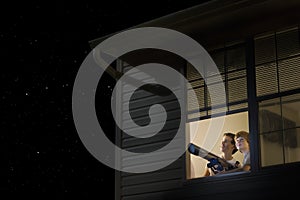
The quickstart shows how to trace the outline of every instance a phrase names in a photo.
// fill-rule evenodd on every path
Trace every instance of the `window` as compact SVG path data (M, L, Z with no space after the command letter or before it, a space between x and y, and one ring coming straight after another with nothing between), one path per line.
M218 105L221 107L226 107L226 113L232 113L246 111L248 106L247 101L247 86L246 65L245 44L242 42L209 52L212 58L216 64L218 68L225 86L226 94L227 98L226 101L226 105ZM187 69L187 78L190 83L192 88L187 88L187 99L188 121L192 121L209 118L211 114L211 105L210 96L204 79L192 66L188 64ZM189 93L194 90L198 98L199 99L194 99ZM212 75L204 78L212 79L215 77ZM200 110L196 110L197 106L197 102L198 103ZM205 66L204 67L204 71L206 71ZM222 111L225 109L219 109Z
M261 152L261 160L262 166L266 166L279 164L283 164L293 162L300 161L300 98L300 94L296 94L283 97L262 101L259 105L260 142Z
M234 123L234 127L227 127L222 131L235 130L234 120L241 120L239 125L243 124L242 129L248 130L248 102L247 92L252 89L247 87L247 80L246 59L252 59L250 55L246 55L246 52L254 52L253 62L255 67L254 73L255 77L255 86L251 92L255 94L255 98L248 100L256 109L251 110L253 116L257 116L258 127L253 129L259 131L250 134L254 136L258 136L257 145L258 149L250 151L257 156L260 163L259 168L269 166L286 164L300 161L300 52L299 26L280 31L276 31L271 33L265 33L254 37L254 49L247 49L243 42L232 45L225 45L225 47L211 51L210 54L215 62L220 72L225 85L226 95L226 114L225 123L226 127L227 123ZM187 66L187 76L192 84L192 88L187 89L188 93L188 132L191 133L195 131L193 127L198 123L204 131L206 125L211 118L210 114L211 110L209 94L205 83L203 79L191 66ZM194 178L201 177L201 169L205 164L202 160L200 165L198 158L189 157L187 160L188 178ZM201 130L197 134L199 145L204 145L205 140ZM198 96L198 100L189 97L189 92L193 88ZM213 153L218 154L217 139L215 146L211 148ZM194 109L197 102L201 105L199 110ZM194 168L195 164L200 167ZM250 44L247 48L252 48Z
M204 149L209 151L216 155L221 155L220 147L223 137L223 133L228 132L236 133L241 130L248 131L248 112L239 112L241 113L232 114L225 117L224 124L223 128L220 134L215 141L208 141L206 137L208 137L207 130L209 126L211 119L202 120L198 121L191 122L188 124L188 128L189 132L194 134L189 134L190 138L189 137L190 142L192 140L191 135L195 134L195 138L193 138L193 142L197 145ZM203 177L205 170L205 166L207 165L208 161L198 156L193 155L188 153L188 173L187 175L189 179ZM238 151L232 156L240 162L244 159L242 153ZM213 142L213 146L211 146L211 142Z
M246 51L244 42L239 42L222 47L209 52L217 66L225 86L226 98L226 103L223 105L218 105L220 108L220 115L225 114L223 129L217 137L213 135L214 140L206 133L211 121L211 103L208 89L203 77L190 65L187 66L187 78L191 84L191 88L187 88L187 116L188 126L187 124L188 142L193 141L197 145L211 152L216 155L221 155L220 147L223 135L226 132L231 132L235 133L241 130L249 131L248 122L248 109L247 86L246 63ZM203 177L205 168L207 161L200 157L194 155L188 154L187 159L187 175L188 179ZM242 153L238 152L234 154L234 158L242 163L243 157ZM190 93L193 89L199 99L194 99ZM213 74L204 78L214 78ZM199 106L199 110L197 109L197 102ZM224 113L224 106L226 109L226 113ZM204 67L204 73L206 70L204 65ZM205 77L208 74L204 74Z
M256 88L259 110L259 133L260 145L261 167L283 164L300 161L300 127L300 96L299 92L300 86L300 51L299 28L295 27L287 30L262 35L255 38L255 52Z
M267 95L285 92L291 90L300 88L300 83L299 79L300 73L299 67L300 61L300 54L299 33L298 28L294 28L294 29L277 32L256 37L255 40L255 56L256 74L256 78L257 96L261 97Z

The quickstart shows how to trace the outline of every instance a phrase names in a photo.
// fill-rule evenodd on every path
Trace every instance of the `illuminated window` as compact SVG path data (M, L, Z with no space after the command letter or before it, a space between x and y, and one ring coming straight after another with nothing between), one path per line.
M208 89L204 79L214 78L214 76L208 76L204 74L204 78L192 67L188 64L187 69L187 77L192 86L187 89L187 111L188 109L187 139L189 142L193 141L197 145L214 154L219 155L221 154L220 147L224 132L230 132L235 133L241 130L248 131L249 133L248 120L248 108L247 87L246 64L246 56L245 43L241 42L230 45L226 45L223 47L209 52L219 70L221 76L224 83L226 96L226 102L222 105L216 105L220 108L219 117L226 115L224 118L224 125L220 133L212 134L207 132L210 125L212 112L211 101ZM204 171L208 161L198 156L187 154L187 179L203 177ZM244 159L242 153L238 152L234 154L234 158L240 162ZM193 98L191 94L192 90L194 90L198 99ZM218 113L218 110L214 110L214 113ZM204 65L204 72L206 72L206 69ZM200 109L196 109L198 105Z

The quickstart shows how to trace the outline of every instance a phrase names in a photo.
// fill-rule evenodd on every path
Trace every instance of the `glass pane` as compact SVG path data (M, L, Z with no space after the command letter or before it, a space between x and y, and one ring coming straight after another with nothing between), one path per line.
M265 63L274 61L276 57L275 38L273 34L271 35L260 38L257 38L255 41L255 65L259 65Z
M296 128L298 129L292 129L286 130L284 134L285 140L285 162L287 163L296 162L300 161L300 128Z
M203 109L205 105L204 102L205 102L204 95L204 87L201 87L193 90L192 89L188 90L187 94L188 96L187 101L188 111L191 111L196 109L201 108ZM194 93L196 94L196 98L195 96L191 95Z
M245 47L243 46L239 46L241 47L237 47L230 49L227 50L226 64L228 72L229 71L231 71L239 69L245 68L246 64L245 60Z
M189 63L187 63L187 78L190 82L192 80L196 80L202 78L203 78L195 68Z
M300 126L300 94L297 94L288 96L282 98L282 114L284 119L286 119L285 127L284 127L285 129L289 128L293 128L297 126Z
M223 75L221 75L222 80L218 79L220 78L216 76L212 76L208 78L207 77L206 84L206 92L205 90L207 106L209 107L213 105L211 104L214 103L214 106L219 105L226 106L226 98L221 95L219 95L223 93L219 93L215 92L221 90L220 83L225 82L225 76ZM212 102L212 98L209 90L212 90L212 95L214 95L214 102Z
M260 135L261 156L261 161L262 167L267 166L279 164L284 164L283 148L281 144L280 144L282 141L282 132L280 131L276 131L278 132L265 133L267 134Z
M211 53L211 56L214 61L220 72L221 73L225 73L224 60L224 51L221 51L217 52Z
M204 86L204 79L196 79L198 80L189 81L190 84L187 84L187 88L189 89L198 87L203 86Z
M260 104L259 102L259 132L262 133L273 131L283 130L282 129L281 111L280 104L280 99L278 98L274 99L273 99L261 102Z
M277 72L277 68L275 63L269 63L267 64L261 65L256 67L256 82L257 96L261 96L278 92L278 85Z
M290 30L285 32L279 33L278 33L276 37L277 41L277 50L278 58L280 59L292 56L298 55L300 52L299 34L298 29L293 29L295 30Z
M247 99L247 81L245 76L240 78L229 80L228 83L228 95L229 103L240 101L246 99ZM237 87L238 86L240 87Z
M281 92L291 90L300 88L300 83L299 79L300 75L300 57L294 57L296 58L291 58L284 60L278 62L279 78L279 82L280 90Z
M205 98L206 102L206 105L208 108L211 107L211 99L210 94L208 90L208 88L209 87L205 86L206 90L205 89L206 100Z

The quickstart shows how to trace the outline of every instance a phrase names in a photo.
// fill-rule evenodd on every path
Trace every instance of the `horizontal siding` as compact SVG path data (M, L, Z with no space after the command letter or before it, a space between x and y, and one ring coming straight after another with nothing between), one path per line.
M137 140L136 138L130 137L127 135L123 140L123 148L125 148L127 149L131 147L140 146L153 143L162 143L169 142L169 140L173 138L174 131L177 131L177 129L169 130L160 132L160 137L155 137L147 138L147 140Z
M156 122L160 122L161 121L157 121L166 115L162 113L153 113L151 117L151 122L152 124ZM149 121L148 110L142 110L144 111L140 113L142 114L143 113L147 115L140 117L137 119L136 120L140 123L145 123ZM169 120L176 120L177 116L180 116L181 112L180 110L174 110L172 111L168 111L169 116ZM126 131L126 130L134 127L134 125L130 122L133 120L129 119L131 120L124 120L123 123L123 130ZM135 114L132 115L136 116Z
M183 162L185 158L182 156L175 161L171 164L155 172L144 173L140 174L130 173L122 172L121 175L122 178L130 177L134 177L141 178L143 174L151 174L156 173L160 171L171 171L179 169L183 168L182 167L182 162Z
M154 96L152 95L145 98L143 98L136 100L131 100L132 105L131 109L134 110L136 109L145 107L150 106L159 102L164 103L166 103L171 102L175 100L173 96L165 96L159 97L161 96ZM128 108L129 100L126 100L123 107L123 111L127 111L126 107L127 108Z
M173 154L180 155L181 151L177 149L172 149L167 151L161 152L153 153L150 155L148 154L144 155L140 155L122 158L122 165L123 169L130 169L139 168L145 166L158 166L163 162L168 162L177 158L178 157Z
M148 91L138 90L131 96L130 87L123 83L122 94L119 100L121 104L121 117L123 132L120 137L121 141L121 147L131 152L150 152L151 154L139 154L127 156L121 156L121 162L122 168L126 171L133 171L139 169L153 167L161 167L162 163L171 163L163 168L153 172L135 174L122 172L120 175L120 199L125 200L152 199L150 200L162 199L165 192L181 186L185 174L184 169L185 157L181 155L185 144L185 137L179 137L175 139L178 145L171 149L166 149L165 151L153 152L154 151L168 145L177 133L181 120L181 112L178 100L175 95L163 96L159 96L152 94ZM167 115L167 121L161 121L161 117L166 115L159 110L153 112L151 118L151 123L152 127L164 127L157 133L152 133L152 128L142 132L140 127L136 127L131 122L132 118L138 124L143 124L147 125L149 122L149 108L155 104L159 104L164 107ZM132 76L137 77L146 82L150 80L145 74L134 74L134 71L130 71ZM155 136L144 138L137 138L124 133L129 132L141 137L152 134ZM176 92L180 92L175 85Z
M159 123L157 123L152 127L154 128L156 126L161 126L161 124L165 124L164 129L164 131L170 131L174 129L174 127L178 127L176 126L180 123L180 119L173 119L175 120L168 121L168 123L163 122ZM130 131L138 136L141 136L146 135L151 133L152 132L146 133L142 133L140 132L140 128L135 128L131 129L127 129L127 130L131 130ZM131 137L125 134L123 136L122 134L122 139L125 139L129 137ZM124 131L126 132L126 128Z
M127 195L123 197L122 196L122 200L159 200L166 199L166 196L164 191L160 192L154 192L143 194Z
M144 196L148 193L160 191L164 191L172 189L179 188L181 185L182 181L181 179L169 180L168 178L168 180L152 183L145 183L137 185L131 186L127 186L122 188L122 194L125 196L137 194L144 194Z
M136 152L142 151L145 152L149 152L147 151L155 148L155 146L164 146L168 144L172 138L173 137L169 138L169 140L162 140L155 142L150 143L141 145L137 145L126 148L126 150ZM175 143L176 141L178 145L180 145L180 141L184 139L185 138L179 137L176 139L174 139ZM157 137L159 139L162 137ZM177 147L180 148L180 146ZM155 138L155 137L151 137L154 138ZM138 141L140 141L139 139ZM144 141L143 139L142 141Z
M177 168L174 169L164 170L157 171L159 172L150 173L140 174L133 176L131 176L123 177L122 181L122 185L131 186L138 185L146 183L152 183L170 180L175 179L180 179L181 177L182 176L177 176L181 174L182 170Z
M142 107L140 108L131 110L131 114L137 118L142 118L146 116L148 116L149 109L144 107ZM175 112L170 110L173 110L179 112L179 110L175 110L178 107L177 103L173 101L169 101L171 102L165 102L164 104L167 108L168 106L168 111L172 112ZM128 114L124 113L122 114L124 122L125 123L130 119ZM154 115L161 114L158 111L154 111L153 114ZM173 116L175 115L173 114L175 113L169 113L174 115L170 115Z
M135 91L135 96L136 94L135 99L137 100L145 98L157 98L157 96L151 92L149 91L141 90L137 90L139 91ZM122 101L124 102L128 102L131 97L131 95L133 91L134 90L130 90L126 92L123 91L122 96ZM180 88L179 87L175 87L171 89L173 90L171 91L176 92L180 90Z

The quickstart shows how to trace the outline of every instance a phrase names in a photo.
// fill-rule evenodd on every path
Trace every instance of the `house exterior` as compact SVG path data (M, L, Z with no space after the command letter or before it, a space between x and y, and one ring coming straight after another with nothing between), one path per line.
M276 0L215 0L130 28L149 27L160 27L172 29L184 33L198 42L208 51L218 68L225 86L226 98L226 105L220 106L225 109L226 116L233 116L243 113L245 125L251 136L251 171L247 173L233 173L228 175L209 177L202 177L194 172L198 165L193 156L186 152L168 166L152 172L138 173L132 173L116 171L115 180L115 199L121 200L156 199L183 199L187 200L202 199L250 199L283 197L288 198L297 194L297 178L300 174L300 28L300 0L288 0L284 1ZM148 62L157 62L162 63L175 69L189 80L191 86L187 87L183 81L179 79L176 87L185 95L186 108L182 113L174 96L165 98L142 90L133 97L129 97L126 88L126 83L120 86L121 95L116 98L117 109L116 114L124 125L125 129L116 129L116 144L129 151L140 152L150 152L158 149L169 143L176 133L181 115L186 116L186 125L184 129L187 136L182 138L181 143L183 147L188 143L192 124L208 120L214 117L211 112L212 108L206 83L199 73L185 60L168 52L164 52L152 49L141 52L131 52L118 59L114 68L118 73L125 73L136 66ZM129 100L133 102L130 107L136 113L132 116L137 124L144 125L148 123L147 113L150 105L156 103L161 103L170 114L166 119L169 123L154 137L146 139L137 139L125 134L126 130L130 130L131 126L126 126L128 119L122 115L126 104ZM138 156L128 157L122 159L132 161L126 163L125 169L133 169L138 166L146 166L161 162L159 154L149 162L143 163ZM95 47L109 36L90 41L91 48ZM195 91L198 99L190 95L191 90ZM168 155L168 151L161 154ZM194 104L200 105L198 109Z

